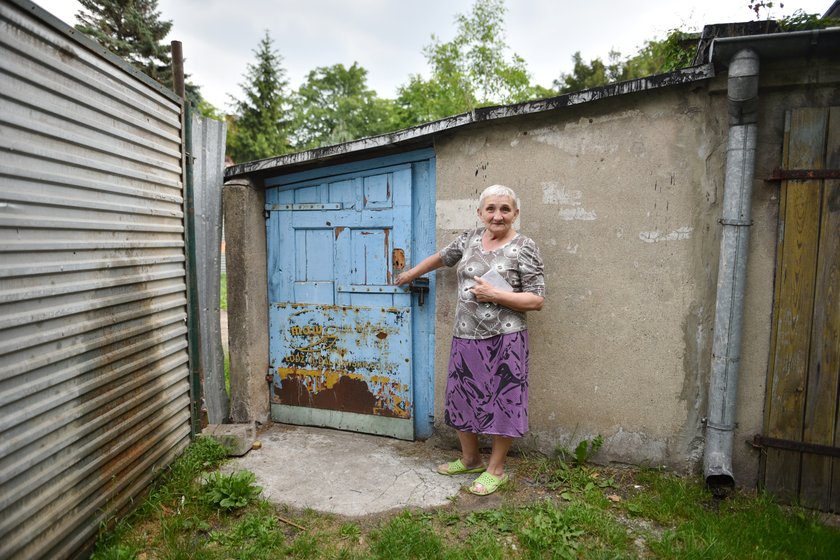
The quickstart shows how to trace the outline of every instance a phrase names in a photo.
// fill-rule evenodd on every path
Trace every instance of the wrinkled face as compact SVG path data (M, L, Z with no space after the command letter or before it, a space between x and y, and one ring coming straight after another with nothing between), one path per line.
M506 233L511 228L519 213L513 200L507 196L490 196L485 198L481 206L478 210L478 216L490 232L497 235Z

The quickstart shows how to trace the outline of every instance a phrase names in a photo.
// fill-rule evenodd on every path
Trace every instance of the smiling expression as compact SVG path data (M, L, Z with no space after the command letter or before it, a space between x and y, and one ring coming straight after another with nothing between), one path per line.
M490 196L485 198L481 206L478 210L478 216L484 224L488 231L496 237L505 235L511 230L513 222L518 218L519 211L514 202L509 196Z

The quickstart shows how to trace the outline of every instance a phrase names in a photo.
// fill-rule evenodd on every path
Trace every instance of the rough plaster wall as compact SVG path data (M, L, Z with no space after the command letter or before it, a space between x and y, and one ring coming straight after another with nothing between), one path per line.
M522 206L520 229L539 243L547 265L548 299L543 311L531 314L531 433L520 444L548 451L601 433L607 439L600 460L664 465L682 470L699 470L703 449L702 420L706 413L720 236L719 203L723 187L727 125L725 73L708 83L610 99L543 115L511 120L455 133L437 143L438 240L441 246L462 229L473 226L477 194L488 184L504 183L518 191ZM824 61L795 64L763 61L761 71L759 138L753 195L751 236L733 462L737 484L754 487L759 476L759 452L746 442L762 431L771 333L780 184L764 181L781 164L785 112L791 108L840 105L840 63ZM455 279L452 271L438 272L438 347L448 349ZM446 353L437 354L436 405L440 420L445 387Z
M716 116L722 108L697 85L641 95L630 95L537 117L516 119L455 134L437 143L438 245L474 224L478 193L489 184L502 183L516 190L521 200L521 231L538 241L546 264L548 296L544 310L529 316L532 346L531 369L531 432L523 444L550 451L555 445L573 446L582 438L605 435L602 460L669 465L678 469L694 465L701 454L701 418L706 408L702 400L707 374L717 256L715 221L722 178L725 125ZM438 347L448 349L455 279L453 271L438 272ZM436 369L437 418L442 418L447 355L439 352Z

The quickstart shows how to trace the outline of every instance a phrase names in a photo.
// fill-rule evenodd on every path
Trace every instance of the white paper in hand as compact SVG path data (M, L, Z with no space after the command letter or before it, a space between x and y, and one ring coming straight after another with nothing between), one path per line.
M497 289L508 292L512 292L513 290L512 286L507 282L495 268L491 268L488 272L484 274L481 278Z

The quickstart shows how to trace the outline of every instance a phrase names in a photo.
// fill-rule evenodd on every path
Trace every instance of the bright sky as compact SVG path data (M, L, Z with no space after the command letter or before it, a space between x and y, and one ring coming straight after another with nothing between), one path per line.
M382 97L394 97L398 86L406 83L410 74L429 75L422 51L434 34L446 42L456 34L455 15L469 13L474 0L158 0L162 19L175 22L167 40L180 40L183 44L186 71L208 101L222 110L229 109L231 96L242 97L240 85L248 63L255 61L253 51L267 28L283 61L291 86L296 89L311 69L341 63L349 66L355 61L368 70L368 85ZM523 57L535 83L548 87L563 72L571 72L573 52L580 51L585 61L598 57L606 60L611 48L625 55L634 54L646 39L662 38L673 28L700 30L704 24L755 20L755 14L748 8L749 0L614 0L568 2L559 0L507 0L506 41L512 51ZM831 5L833 0L783 0L784 7L772 10L774 18L792 14L797 9L822 15ZM72 26L80 6L76 0L36 0L37 4Z

